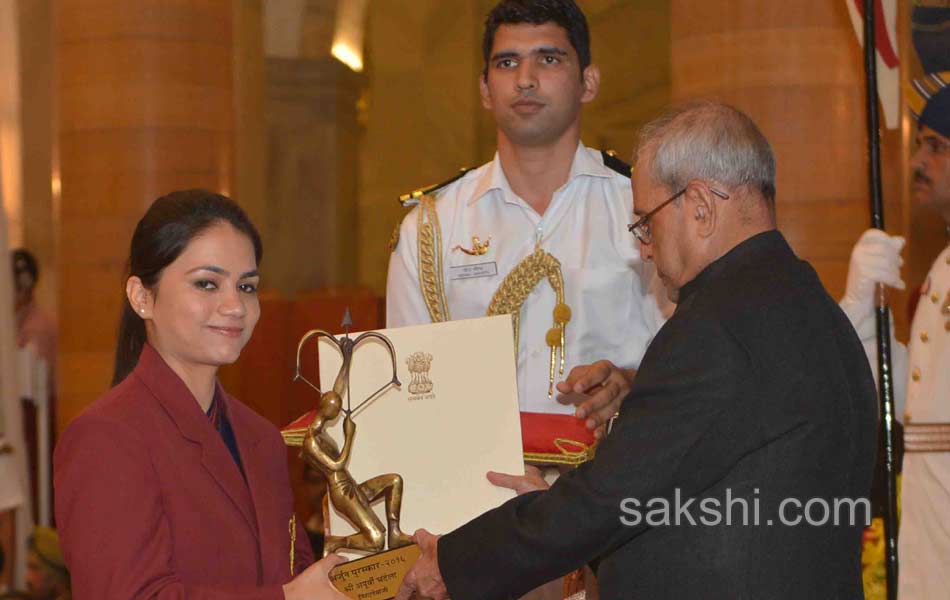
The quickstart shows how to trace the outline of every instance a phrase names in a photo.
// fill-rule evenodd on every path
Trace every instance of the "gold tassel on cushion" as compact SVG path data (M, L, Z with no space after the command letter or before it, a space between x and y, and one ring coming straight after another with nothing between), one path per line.
M556 305L553 312L553 327L547 332L545 342L551 348L548 397L552 397L554 387L556 366L558 362L558 352L560 352L560 374L563 374L565 366L565 328L571 317L571 309L564 301L564 284L560 263L555 257L538 247L534 252L519 263L505 278L493 296L486 313L488 316L506 314L510 314L513 320L515 348L518 348L520 314L523 304L531 292L543 279L547 279L556 295Z

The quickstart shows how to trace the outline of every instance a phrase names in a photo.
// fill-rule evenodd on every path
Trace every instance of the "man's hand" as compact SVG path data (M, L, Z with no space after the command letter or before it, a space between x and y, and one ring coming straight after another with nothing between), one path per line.
M507 474L490 471L487 475L488 480L495 486L507 488L515 491L519 496L532 491L543 491L550 487L543 477L542 473L538 468L531 465L525 465L525 475L519 475Z
M406 575L394 600L409 600L413 598L421 598L435 600L448 600L448 593L438 566L438 546L439 536L434 535L423 529L419 529L413 536L413 540L420 548L422 552L415 564Z
M329 579L329 572L335 566L347 560L335 554L331 554L310 566L291 581L283 586L285 600L347 600L347 597L338 591Z
M567 378L557 384L557 389L562 395L557 400L565 404L570 403L576 406L575 416L580 419L586 419L586 427L593 431L596 439L602 438L605 433L608 421L615 416L629 390L636 372L632 369L620 369L608 360L602 360L589 365L578 366L571 370Z

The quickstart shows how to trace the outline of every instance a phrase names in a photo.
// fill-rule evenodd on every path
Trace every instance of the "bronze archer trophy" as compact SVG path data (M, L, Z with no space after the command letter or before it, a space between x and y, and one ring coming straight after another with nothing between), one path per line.
M403 490L403 478L397 473L378 475L359 485L347 469L356 433L353 415L392 386L401 385L397 375L395 349L388 338L378 332L365 332L353 339L349 337L350 317L348 309L342 324L346 333L341 338L319 329L308 331L298 343L295 380L303 380L320 395L316 410L311 412L312 418L300 443L302 456L307 463L326 477L328 499L333 506L357 531L349 535L326 535L322 555L339 550L351 550L374 553L412 546L412 538L401 531L399 522ZM396 586L419 552L411 552L383 561L379 560L362 565L373 557L338 566L330 576L342 591L354 598L362 598L364 593L381 586ZM349 380L354 350L362 342L373 338L385 345L392 362L392 379L353 408L350 403ZM342 362L331 391L323 392L301 374L301 350L310 339L324 337L341 352ZM326 426L337 418L341 412L345 415L343 425L344 440L342 451L326 430ZM386 526L382 523L371 505L382 498L385 502ZM378 573L372 573L381 563L384 568ZM285 434L285 440L291 443L290 435Z

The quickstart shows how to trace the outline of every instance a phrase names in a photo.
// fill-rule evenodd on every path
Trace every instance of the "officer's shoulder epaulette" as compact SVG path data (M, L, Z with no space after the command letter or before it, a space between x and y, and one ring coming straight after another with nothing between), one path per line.
M616 152L612 150L604 150L601 152L604 165L625 177L630 177L632 173L632 166L618 157Z
M399 196L398 201L405 207L411 207L417 205L422 197L437 192L452 183L456 181L473 169L464 167L459 172L443 182L427 186Z

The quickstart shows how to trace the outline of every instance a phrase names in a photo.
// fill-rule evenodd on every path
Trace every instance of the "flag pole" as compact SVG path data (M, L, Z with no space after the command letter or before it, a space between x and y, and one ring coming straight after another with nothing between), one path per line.
M897 503L895 419L893 377L891 354L890 318L884 286L880 283L877 290L876 313L880 411L883 434L884 464L886 499L884 524L885 540L885 554L888 600L897 600L898 561L897 548ZM878 97L877 91L875 2L880 0L863 0L864 14L864 63L866 79L866 95L869 168L869 187L871 194L871 227L885 230L881 178Z

